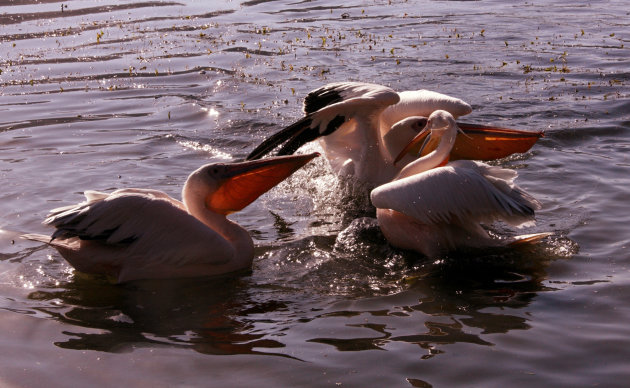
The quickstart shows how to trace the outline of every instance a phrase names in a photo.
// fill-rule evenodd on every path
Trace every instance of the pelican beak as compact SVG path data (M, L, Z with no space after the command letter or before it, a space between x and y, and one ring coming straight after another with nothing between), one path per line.
M242 209L295 172L297 170L319 155L319 152L310 154L273 157L260 160L240 162L228 165L227 169L218 189L206 198L206 207L215 212L227 215Z
M529 131L457 122L458 132L455 143L449 157L452 160L464 159L473 160L494 160L503 158L516 153L525 153L535 144L538 139L545 136L542 131ZM406 148L407 152L411 152L420 156L424 156L436 148L440 138L435 136L425 142L421 151L417 153L417 148L421 139Z
M424 148L429 142L431 138L431 133L428 121L424 129L417 134L403 149L394 160L394 164L400 161L407 153L412 152L413 149L418 147L419 142L423 142L417 153L418 155L421 154Z
M522 153L526 152L536 143L538 139L545 136L542 131L528 131L473 124L462 123L458 122L457 124L464 136L458 135L455 143L451 152L451 159L492 160L503 158L515 153Z

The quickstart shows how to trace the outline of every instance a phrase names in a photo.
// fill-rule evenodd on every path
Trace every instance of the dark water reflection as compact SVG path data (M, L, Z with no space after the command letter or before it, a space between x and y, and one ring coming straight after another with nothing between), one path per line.
M417 319L419 312L426 320L420 332L396 336L396 330L390 330L387 326L368 323L347 325L368 328L378 332L378 336L371 338L318 338L309 340L335 346L339 351L381 349L390 342L399 341L417 344L423 349L431 349L431 355L440 353L435 349L442 345L457 343L469 343L481 345L493 345L483 338L483 334L506 333L512 330L529 330L528 319L520 314L510 314L528 306L539 292L554 290L542 284L546 276L545 270L547 255L537 257L534 252L523 252L519 255L501 253L491 256L486 253L467 260L463 257L449 258L439 263L423 264L422 275L410 275L403 281L409 286L401 293L414 299L414 304L392 306L388 309L363 311L351 310L337 311L323 314L318 318L335 317L353 317L367 314L374 317L385 316L413 319ZM483 310L499 306L503 311L490 313ZM431 321L431 317L447 318L438 322ZM471 328L481 329L477 334L469 333Z
M77 277L71 282L64 284L62 290L48 291L37 291L29 294L29 299L40 301L61 301L64 308L42 307L38 310L72 327L76 330L63 332L70 337L67 341L54 343L61 348L80 350L85 349L110 352L129 352L139 347L164 346L188 348L202 353L215 354L271 354L253 348L270 349L284 347L279 341L261 338L266 334L252 334L253 325L242 318L252 314L272 313L287 308L281 301L252 301L248 296L247 281L240 278L204 279L182 281L178 280L154 282L146 281L120 286L92 277ZM101 329L99 333L75 331L82 327L89 329Z
M311 354L287 353L283 339L294 326L303 324L327 326L330 319L345 321L342 337L304 337L304 341L332 346L338 351L387 350L393 341L418 345L422 360L439 355L445 345L459 343L493 346L485 335L530 329L529 319L521 313L539 293L554 290L543 284L550 258L544 249L530 248L517 251L498 249L494 252L464 253L435 262L427 262L412 255L403 255L407 276L396 281L402 291L396 293L392 304L391 289L372 290L373 297L365 299L370 290L353 288L347 292L364 295L362 299L337 297L338 287L330 294L329 283L345 281L328 272L305 271L294 279L276 279L267 284L252 274L230 277L159 281L142 281L119 285L112 284L107 279L91 276L77 275L51 289L42 288L29 294L28 299L36 303L38 312L69 326L63 333L68 339L53 343L63 349L90 350L119 353L145 347L172 347L193 350L203 354L226 355L272 355L309 360ZM295 283L304 281L305 277L318 277L309 284L320 284L307 294ZM411 327L402 330L391 323L411 320ZM336 262L337 274L349 271L344 262ZM375 265L367 277L378 277ZM291 287L301 295L291 295ZM400 304L397 299L412 302ZM363 243L369 245L370 241L364 238Z

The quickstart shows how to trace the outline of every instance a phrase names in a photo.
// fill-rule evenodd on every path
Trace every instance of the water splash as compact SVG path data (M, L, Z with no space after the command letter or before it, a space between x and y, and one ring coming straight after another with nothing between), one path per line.
M234 158L232 155L217 148L209 144L203 144L199 142L195 141L187 141L179 140L176 142L182 146L182 147L196 151L210 154L211 156L219 158L225 160L233 160Z

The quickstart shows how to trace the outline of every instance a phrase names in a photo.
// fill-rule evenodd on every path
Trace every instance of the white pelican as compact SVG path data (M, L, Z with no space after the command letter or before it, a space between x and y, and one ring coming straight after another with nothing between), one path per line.
M371 193L372 204L377 208L377 219L382 232L391 244L399 248L416 251L430 257L434 257L457 248L494 246L509 243L534 242L550 234L548 233L518 236L508 240L492 239L480 224L500 220L517 227L528 226L534 224L534 211L540 208L540 203L513 183L517 175L515 171L468 160L460 160L438 167L448 160L459 129L452 114L438 109L430 115L424 132L430 131L429 137L437 136L441 138L435 150L404 167L396 179L374 189ZM406 153L408 148L422 140L424 133L420 132L400 154ZM420 123L425 118L417 117Z
M321 142L333 170L340 175L349 176L371 188L392 180L404 165L415 159L409 156L395 166L394 158L402 147L406 144L425 126L416 120L405 122L405 118L412 116L428 116L437 109L449 111L455 118L472 112L471 106L462 100L432 91L422 90L397 92L385 86L364 83L348 82L328 84L309 93L304 102L305 117L268 138L251 152L247 159L257 159L268 153L277 146L286 141L277 155L291 154L304 144L321 137ZM457 141L453 148L451 159L465 159L488 160L504 157L516 152L525 152L542 136L542 132L530 132L465 124L459 124L468 136Z
M249 268L253 260L254 248L252 239L245 229L225 217L229 214L242 209L318 155L314 153L306 155L284 156L255 161L225 164L219 163L205 165L190 174L183 188L181 202L160 191L147 189L120 189L109 194L91 191L85 192L86 202L52 210L44 222L57 228L52 237L30 234L22 236L28 239L44 242L56 248L67 261L80 272L102 274L115 277L118 282L152 278L196 277L221 274Z

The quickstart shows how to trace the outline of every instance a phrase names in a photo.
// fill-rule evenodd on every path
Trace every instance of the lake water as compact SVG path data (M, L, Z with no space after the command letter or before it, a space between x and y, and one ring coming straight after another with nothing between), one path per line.
M8 387L126 386L130 387L263 386L440 387L621 387L630 385L630 16L626 1L401 1L397 0L301 1L80 1L0 1L0 255L0 385ZM535 247L518 250L488 250L430 260L390 247L368 217L355 203L344 196L322 157L232 218L251 231L257 250L251 273L215 279L178 280L117 285L75 273L53 248L16 238L18 232L51 233L41 222L52 208L81 201L84 189L110 190L128 186L157 188L177 197L187 174L206 162L240 160L265 137L300 117L303 96L320 85L345 80L376 82L399 90L429 88L470 101L475 110L465 121L546 132L530 152L496 162L519 171L519 184L544 203L531 232L552 231L554 235Z

